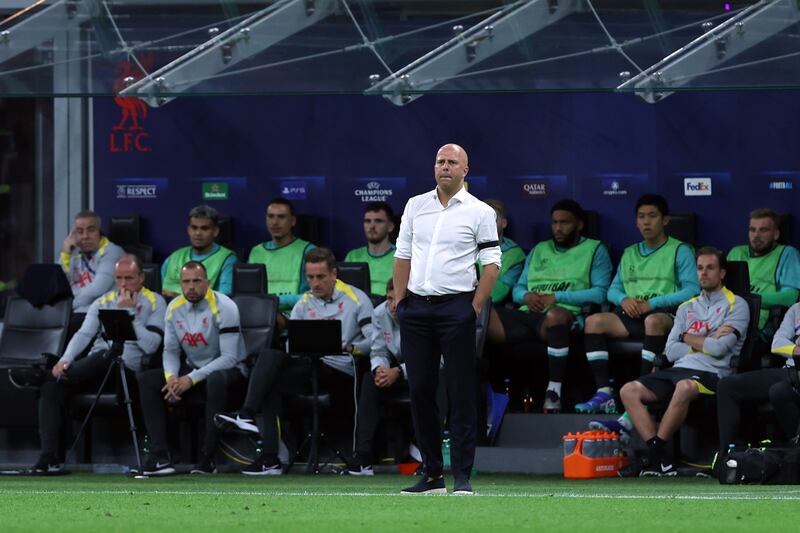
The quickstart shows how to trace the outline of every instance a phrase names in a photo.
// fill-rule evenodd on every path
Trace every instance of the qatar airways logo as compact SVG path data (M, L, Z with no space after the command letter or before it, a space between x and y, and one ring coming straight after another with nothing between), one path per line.
M707 177L702 177L698 178L684 178L684 196L712 196L712 185L711 178Z
M542 198L547 196L548 190L547 182L543 181L532 181L526 180L521 183L521 196L526 199L533 198Z

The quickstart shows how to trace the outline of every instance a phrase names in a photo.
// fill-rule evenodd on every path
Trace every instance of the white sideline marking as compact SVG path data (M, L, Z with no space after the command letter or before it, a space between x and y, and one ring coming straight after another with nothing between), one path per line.
M56 495L61 494L102 495L196 495L219 496L300 497L334 497L338 496L355 497L410 497L399 493L345 492L289 491L203 491L181 490L127 490L123 489L111 490L86 490L80 489L48 490L0 489L0 495ZM630 500L708 500L712 501L733 500L800 500L800 490L781 490L780 495L762 492L752 493L739 493L675 494L644 495L634 494L610 494L562 492L491 493L478 492L471 497L504 498L548 498Z

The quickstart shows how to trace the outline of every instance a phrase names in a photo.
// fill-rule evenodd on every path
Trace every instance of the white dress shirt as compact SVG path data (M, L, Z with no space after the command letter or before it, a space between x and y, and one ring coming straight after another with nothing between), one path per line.
M447 206L443 207L438 197L436 189L411 198L407 203L401 221L400 231L396 246L395 258L410 259L411 263L408 290L421 296L434 296L474 291L477 284L476 259L484 266L491 264L501 265L501 254L497 231L495 210L470 194L463 187L449 201Z

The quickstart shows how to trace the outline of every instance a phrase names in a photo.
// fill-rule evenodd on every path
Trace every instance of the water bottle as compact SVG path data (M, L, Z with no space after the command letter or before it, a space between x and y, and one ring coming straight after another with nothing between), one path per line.
M615 457L619 457L620 455L620 440L618 434L614 433L612 433L612 440L611 438L612 446L612 456Z
M449 431L445 430L442 441L442 450L443 464L445 468L449 468L451 464L451 460L450 453L451 443Z
M562 437L563 443L563 451L565 457L573 453L577 444L577 436L571 432L566 435Z
M594 432L590 432L584 437L582 447L582 452L585 457L592 458L597 457L597 441L595 437Z
M597 457L608 457L611 455L610 450L610 440L606 432L602 432L598 440L600 444Z

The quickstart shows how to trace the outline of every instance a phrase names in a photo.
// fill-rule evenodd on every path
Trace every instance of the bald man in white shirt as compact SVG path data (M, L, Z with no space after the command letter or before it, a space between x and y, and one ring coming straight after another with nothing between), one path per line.
M446 387L448 394L452 468L455 494L473 494L469 479L474 460L477 421L475 361L476 355L475 333L477 316L489 297L501 266L501 255L494 210L467 192L463 185L468 169L467 151L456 144L446 144L437 151L434 169L437 185L435 189L409 199L403 214L397 246L393 276L398 302L397 310L401 334L401 351L405 355L415 433L423 459L424 474L417 484L402 491L406 493L446 493L441 448L441 425L436 400L440 355L444 358ZM479 284L475 267L476 259L484 268Z

